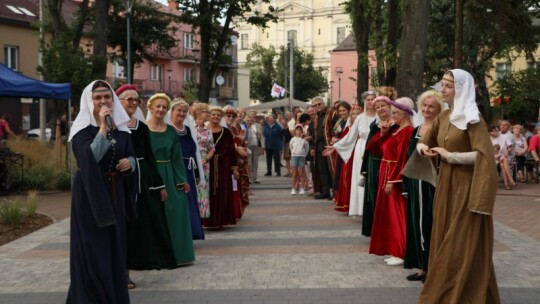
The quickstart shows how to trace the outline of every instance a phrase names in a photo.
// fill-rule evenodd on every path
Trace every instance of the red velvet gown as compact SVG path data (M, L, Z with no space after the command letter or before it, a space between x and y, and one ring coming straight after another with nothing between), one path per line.
M335 210L341 212L347 212L348 214L350 200L352 169L353 167L354 149L348 162L341 161L341 166L339 180L339 186L335 196L335 203L336 205ZM350 129L350 126L348 126L340 133L339 139L340 139L346 136ZM339 154L336 153L337 157L340 157Z
M382 159L379 171L379 183L377 191L377 197L373 222L369 253L379 255L389 255L401 258L403 259L405 250L406 240L406 199L402 194L402 177L401 172L407 160L407 153L408 147L414 128L409 126L382 137L380 132L376 133L367 145L366 150L377 155L381 156ZM394 185L390 194L386 194L384 188L389 183L393 183Z
M210 228L220 228L226 225L236 225L233 202L232 179L232 171L231 166L237 166L233 137L228 128L222 128L222 130L216 133L212 133L215 147L215 152L210 164L210 185L209 189L210 213L210 217L203 220L203 226Z

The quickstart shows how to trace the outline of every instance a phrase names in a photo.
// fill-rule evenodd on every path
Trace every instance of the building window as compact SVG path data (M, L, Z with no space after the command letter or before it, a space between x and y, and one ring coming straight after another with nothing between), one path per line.
M249 41L248 34L241 34L241 48L242 50L246 50L249 49Z
M512 72L512 63L510 62L507 62L503 63L497 63L496 66L496 76L497 80L501 80L503 78L507 76L510 76Z
M289 30L288 32L287 30L287 35L288 41L294 41L295 46L296 45L297 37L297 31L295 30Z
M527 69L532 70L536 70L538 68L538 64L539 63L530 61L528 62L527 63Z
M152 65L151 68L150 75L150 79L156 81L160 81L162 78L162 73L163 67L160 65Z
M184 33L184 48L187 49L193 49L194 45L194 35L191 33Z
M122 65L117 61L116 60L113 64L113 77L116 78L126 78L124 66Z
M4 64L8 67L16 71L18 70L18 47L12 46L5 46L4 49Z
M340 44L345 38L345 27L338 27L337 30L337 44Z
M184 83L187 83L194 80L194 69L188 68L184 68Z

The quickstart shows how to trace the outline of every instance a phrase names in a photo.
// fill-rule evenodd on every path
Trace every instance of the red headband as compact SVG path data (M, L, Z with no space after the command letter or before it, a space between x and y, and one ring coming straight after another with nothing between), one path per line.
M121 86L120 86L115 92L117 96L124 92L124 91L128 90L132 90L137 91L137 88L133 85L129 84L125 84Z

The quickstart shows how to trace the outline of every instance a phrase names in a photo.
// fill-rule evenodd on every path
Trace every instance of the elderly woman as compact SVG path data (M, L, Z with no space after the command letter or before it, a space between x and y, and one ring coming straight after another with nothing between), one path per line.
M475 84L472 76L464 70L455 69L445 73L441 81L443 100L451 107L435 119L432 126L422 138L416 148L426 157L440 157L439 174L433 206L433 222L429 262L429 272L419 300L420 303L500 303L498 289L492 260L494 236L492 215L497 188L498 178L493 151L486 125L479 112L476 103Z
M215 152L211 160L210 169L210 208L211 212L210 217L203 220L203 225L208 228L223 229L224 226L237 224L234 212L232 176L238 179L239 175L236 159L234 139L229 129L222 127L220 123L224 114L223 109L214 106L210 111L210 118L209 129L212 133Z
M379 156L367 151L365 151L361 168L362 177L360 183L365 185L362 224L362 235L367 236L371 236L374 214L375 210L377 193L379 184L379 171L381 160ZM371 122L369 128L369 132L367 137L366 144L371 140L371 138L380 132L380 126L391 121L391 107L385 98L373 99L373 106L377 115L377 119ZM393 100L397 94L393 88L389 87L380 87L377 93L381 96L385 96ZM390 132L399 126L395 125L391 127Z
M526 137L523 133L523 129L522 125L516 124L512 128L515 145L515 157L517 169L517 174L520 182L526 182L526 177L525 179L524 170L527 166L527 171L529 175L529 180L535 180L531 164L525 164L528 150L528 145Z
M404 268L409 269L418 267L419 271L408 276L406 280L413 281L425 281L428 266L429 250L431 235L433 203L433 199L435 191L434 185L422 180L408 177L404 177L403 182L403 190L407 198L406 227L406 243L404 263ZM414 129L409 145L407 156L409 160L414 161L413 153L416 153L416 146L420 138L424 136L431 127L435 119L443 109L443 103L439 93L435 91L431 90L420 95L417 102L418 109L424 120L423 124ZM423 170L428 170L431 168L420 168Z
M231 131L235 145L235 149L239 174L239 178L237 181L237 191L235 191L235 205L238 199L238 205L235 209L237 219L241 218L245 208L249 205L249 175L247 165L248 158L245 139L246 135L245 131L240 126L238 119L238 115L236 110L229 106L224 108L225 120L228 129Z
M366 146L366 150L380 157L381 163L379 170L379 179L378 188L369 253L379 255L391 255L384 261L389 265L393 266L403 264L406 239L406 200L403 195L402 186L403 179L401 173L406 162L408 149L413 130L412 118L414 105L413 101L406 97L399 98L395 101L391 100L386 97L379 97L374 100L382 99L392 106L391 110L393 121L398 128L390 132L393 123L389 121L380 123L380 132L374 135Z
M195 121L194 127L196 140L199 149L201 160L201 168L198 173L202 173L197 188L199 208L201 218L206 218L210 217L209 189L210 169L209 163L213 156L214 152L214 145L213 138L211 133L205 124L209 119L210 113L208 104L196 102L192 104L192 114Z
M147 103L147 107L150 113L147 123L150 133L150 141L160 174L166 186L167 194L167 198L165 202L165 213L170 234L176 265L189 265L193 263L195 259L193 244L187 193L190 192L190 188L184 167L182 150L174 128L166 123L164 119L170 107L171 101L167 95L159 93L150 97Z
M130 118L127 126L131 132L131 137L136 158L138 164L135 178L137 194L137 218L127 223L127 269L147 270L152 269L171 269L177 267L175 260L164 210L164 205L167 195L163 181L158 171L156 162L151 147L148 127L134 116L139 108L139 97L136 87L126 84L115 90L124 109ZM136 287L129 277L128 271L128 288L131 289Z
M184 100L175 100L171 106L171 125L175 128L180 144L182 152L184 165L187 175L187 179L191 189L187 194L188 198L192 233L194 239L204 239L204 231L202 226L198 202L196 177L203 175L200 169L202 165L197 163L198 146L193 137L190 128L184 124L189 110L189 106Z
M109 84L104 81L98 80L88 85L83 91L80 102L81 110L73 124L68 140L71 141L78 168L73 181L70 235L70 285L66 303L130 303L125 272L126 262L126 212L129 217L134 217L134 187L129 187L128 183L133 180L128 177L136 167L135 156L127 125L129 118Z

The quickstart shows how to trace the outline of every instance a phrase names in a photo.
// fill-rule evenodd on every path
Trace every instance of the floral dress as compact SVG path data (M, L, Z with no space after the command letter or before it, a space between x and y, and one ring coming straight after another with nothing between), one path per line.
M210 178L209 174L210 168L209 163L203 163L202 165L204 174L201 178L205 178L205 182L202 186L199 182L198 189L198 197L199 209L201 218L210 218L209 189ZM201 159L205 159L208 153L214 150L214 144L212 134L206 126L195 126L197 141L201 155Z

